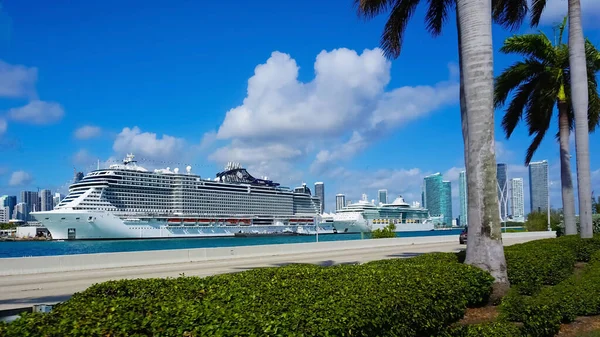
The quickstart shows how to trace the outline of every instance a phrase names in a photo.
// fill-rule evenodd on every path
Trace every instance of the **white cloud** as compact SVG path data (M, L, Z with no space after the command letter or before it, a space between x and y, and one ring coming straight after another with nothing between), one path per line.
M311 165L311 171L320 173L326 168L338 162L352 158L356 154L365 149L368 145L367 139L365 139L358 131L354 131L351 137L347 142L340 145L331 150L322 150L318 152L314 161Z
M0 97L12 98L29 97L35 97L35 84L37 80L37 68L33 67L30 68L22 65L12 65L0 60Z
M461 171L465 171L465 168L463 167L453 167L449 169L444 173L443 172L443 176L445 180L453 182L457 182Z
M456 82L442 82L432 86L401 87L383 95L370 119L371 127L375 129L384 127L388 128L406 124L408 122L426 115L447 104L457 102L459 86Z
M541 24L547 25L551 25L562 20L568 13L568 0L548 0L545 9L541 18ZM600 18L600 1L596 0L580 0L582 13L584 20Z
M92 138L100 136L103 130L99 127L90 125L85 125L75 130L74 134L75 138L83 140Z
M204 134L200 143L199 148L201 150L207 149L209 147L217 140L217 134L215 131L211 131Z
M0 118L0 135L4 134L6 132L7 128L7 123L5 119Z
M513 159L513 152L506 147L505 143L497 140L495 142L495 147L496 159L498 163L500 163L510 161Z
M365 50L360 56L354 51L343 48L329 52L323 51L317 56L315 63L315 79L307 84L297 80L299 67L289 54L273 52L267 62L256 67L254 76L248 80L248 94L242 105L228 111L224 121L218 131L218 137L222 139L239 138L281 138L298 136L302 137L334 131L340 131L353 124L364 115L366 111L373 108L373 104L391 78L389 72L391 65L382 55L379 49Z
M254 163L293 160L315 154L311 169L315 172L321 172L342 160L348 160L366 148L386 132L432 112L440 107L458 102L458 83L455 79L430 86L405 86L388 91L384 90L390 80L391 63L383 57L381 49L365 50L360 54L352 50L343 48L330 51L322 51L317 55L314 66L315 77L309 82L298 81L299 67L290 55L274 51L267 62L256 67L254 74L248 81L247 96L241 105L228 111L222 124L217 131L216 139L231 140L230 144L215 151L210 158L215 161L227 161L242 158ZM455 65L449 65L449 70L453 78ZM270 152L252 151L258 148L270 149ZM254 160L248 153L257 154Z
M135 126L132 128L125 127L117 136L113 145L113 149L117 154L122 155L126 153L133 152L139 159L151 159L163 161L173 159L181 160L185 146L185 141L181 138L165 135L158 137L156 133L146 132L142 132L139 127Z
M49 102L34 100L22 107L10 109L8 112L8 116L13 120L24 123L33 124L49 124L58 121L63 117L64 113L63 107L59 104L54 102Z
M231 145L219 148L213 153L209 157L210 160L220 163L224 163L230 161L236 161L242 163L258 163L281 159L287 160L296 158L302 154L301 151L282 144L272 144L260 145L242 144L235 141Z
M73 162L77 164L85 165L89 165L93 163L98 159L92 155L85 149L80 149L73 157Z
M21 171L16 171L11 174L9 181L9 186L13 186L14 187L27 185L33 181L33 177L28 173L24 171L20 170Z
M458 82L442 82L434 86L401 87L385 93L385 86L389 83L391 64L384 58L380 49L364 50L360 55L352 50L342 48L329 51L323 51L317 56L314 67L316 76L311 82L305 83L298 81L298 65L288 54L274 52L265 64L257 65L254 76L248 80L248 94L242 105L228 111L217 135L220 139L243 138L257 138L278 139L294 137L331 136L340 135L358 126L364 127L366 119L370 123L369 128L376 128L380 123L392 128L429 112L444 104L457 101L458 95Z

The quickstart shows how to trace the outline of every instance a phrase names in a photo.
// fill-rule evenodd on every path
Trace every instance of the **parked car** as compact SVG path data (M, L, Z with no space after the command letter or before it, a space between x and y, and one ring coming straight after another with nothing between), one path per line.
M468 227L465 227L461 233L460 232L459 239L459 243L462 244L466 244L467 240Z

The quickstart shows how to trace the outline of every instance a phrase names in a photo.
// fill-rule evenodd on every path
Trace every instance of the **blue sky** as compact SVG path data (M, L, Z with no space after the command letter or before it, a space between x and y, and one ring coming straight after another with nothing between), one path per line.
M458 100L456 30L452 17L442 36L434 39L425 32L421 7L408 27L402 55L396 60L385 61L377 47L385 16L366 22L357 18L351 0L286 2L282 1L244 2L150 1L79 1L5 0L0 17L0 166L0 195L39 188L62 189L72 178L74 168L85 171L121 158L127 152L132 152L149 167L192 165L194 173L213 178L227 161L239 161L257 176L267 176L288 186L325 181L328 211L334 207L335 193L346 193L348 199L356 200L364 192L374 199L378 188L387 188L392 195L403 194L408 201L419 201L420 185L425 174L441 172L453 183L453 195L458 196L457 174L464 166ZM505 140L499 127L502 112L498 110L496 121L498 160L509 164L509 176L528 178L522 163L529 140L525 128L518 128L511 140ZM533 160L549 159L552 184L552 206L560 206L558 146L553 137L547 138ZM595 0L582 0L585 34L600 46L600 4ZM566 14L566 1L551 0L541 28L551 35L550 25ZM600 194L600 159L595 153L600 137L594 133L590 138L594 189ZM518 59L495 54L496 74ZM494 26L494 46L496 50L510 33ZM458 201L454 199L454 216L458 216ZM529 203L526 187L526 211Z

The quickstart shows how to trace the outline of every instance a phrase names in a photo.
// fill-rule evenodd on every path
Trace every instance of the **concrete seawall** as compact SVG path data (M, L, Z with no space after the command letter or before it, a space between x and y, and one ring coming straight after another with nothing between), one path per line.
M361 240L265 245L209 248L146 251L50 256L14 258L6 258L0 259L0 276L34 274L60 272L157 265L243 258L276 256L349 250L447 243L458 243L458 235L448 235L446 236L438 236L365 240ZM504 233L503 238L514 240L529 241L533 239L550 238L556 236L555 232L525 232L523 233Z

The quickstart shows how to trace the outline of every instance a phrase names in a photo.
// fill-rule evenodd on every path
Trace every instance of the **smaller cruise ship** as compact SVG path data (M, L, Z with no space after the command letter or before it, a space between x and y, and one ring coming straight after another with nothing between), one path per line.
M368 202L366 194L363 194L362 199L356 203L350 204L336 212L332 217L333 226L338 233L350 233L371 232L372 230L381 229L392 223L396 226L396 232L420 231L429 231L434 229L434 223L430 220L428 210L416 203L412 205L405 202L402 196L398 196L392 203L376 205L372 202Z

